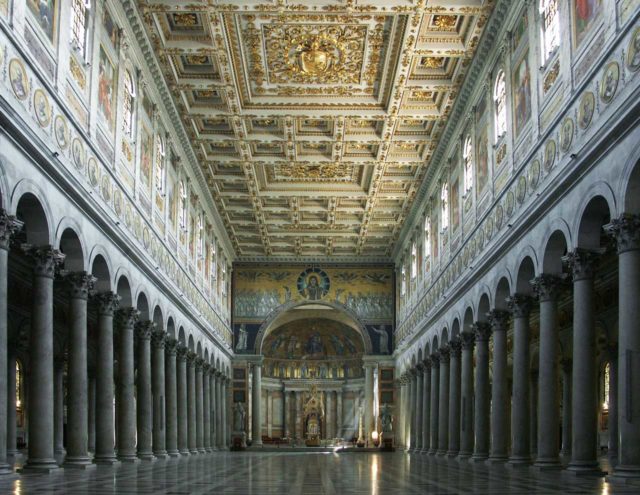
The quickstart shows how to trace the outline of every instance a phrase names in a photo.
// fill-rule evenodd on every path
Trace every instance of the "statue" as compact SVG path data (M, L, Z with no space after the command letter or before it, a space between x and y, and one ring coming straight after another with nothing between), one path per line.
M383 325L379 327L372 327L373 332L379 335L379 348L381 354L389 354L389 339L388 334Z
M391 407L386 403L381 406L379 415L383 434L392 432L392 422L393 418L391 412Z
M244 324L241 324L238 333L237 343L235 349L237 351L245 351L247 348L247 335L248 335Z
M384 451L394 451L394 440L392 431L393 429L393 417L391 411L391 406L385 402L381 408L379 414L382 431L380 446L380 449Z
M234 406L234 432L244 432L245 428L245 414L246 416L245 410L241 402L236 402Z

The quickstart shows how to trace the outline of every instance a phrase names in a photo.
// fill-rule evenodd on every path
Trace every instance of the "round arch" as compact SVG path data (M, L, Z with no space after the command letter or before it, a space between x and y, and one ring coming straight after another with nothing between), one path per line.
M267 317L258 330L254 347L257 355L262 353L262 345L267 335L274 329L285 323L304 318L304 312L297 309L306 306L314 307L321 306L329 307L337 311L337 315L332 311L323 311L322 317L346 324L355 330L361 335L364 344L365 354L372 354L373 347L369 334L364 325L353 312L343 305L339 303L326 301L313 301L313 304L308 301L291 301L280 306L272 311ZM293 311L300 311L299 316Z

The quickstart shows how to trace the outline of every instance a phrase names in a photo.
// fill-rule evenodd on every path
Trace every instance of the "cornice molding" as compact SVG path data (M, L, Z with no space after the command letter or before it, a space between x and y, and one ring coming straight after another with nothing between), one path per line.
M178 136L180 145L187 156L192 174L195 178L201 191L205 193L206 203L212 213L218 232L217 240L222 241L224 253L233 261L237 254L232 244L225 226L211 194L205 178L199 166L197 157L163 75L151 43L147 36L142 19L135 3L131 0L120 0L120 4L126 15L129 27L132 31L137 42L138 47L142 54L162 101L164 108L168 114L172 126Z
M500 35L505 28L504 21L510 9L518 8L518 2L512 2L508 0L497 0L495 7L485 27L472 64L462 85L444 129L438 140L437 146L431 159L431 163L417 192L409 213L400 232L392 253L392 258L396 260L402 249L404 239L408 236L425 205L429 190L433 182L441 176L442 167L447 165L447 151L452 141L456 139L455 132L459 125L465 120L466 110L469 106L477 84L485 70L486 64L495 46L496 40L500 39Z

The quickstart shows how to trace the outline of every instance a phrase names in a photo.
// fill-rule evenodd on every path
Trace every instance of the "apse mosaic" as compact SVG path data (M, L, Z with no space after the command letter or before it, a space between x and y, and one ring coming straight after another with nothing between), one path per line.
M391 323L393 319L393 275L392 268L336 267L278 267L270 268L247 266L237 266L234 270L234 321L238 323L250 323L261 321L280 305L290 302L321 301L336 303L345 306L355 313L362 322Z
M360 376L362 372L362 356L364 352L363 339L357 331L347 325L328 319L314 318L289 322L275 329L267 335L262 345L262 353L265 357L264 369L267 376L286 378L352 378Z

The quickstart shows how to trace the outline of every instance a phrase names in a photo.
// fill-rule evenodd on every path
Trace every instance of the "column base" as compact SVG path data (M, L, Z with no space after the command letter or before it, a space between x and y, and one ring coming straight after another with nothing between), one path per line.
M459 451L448 451L446 455L447 458L452 458L450 459L457 458L459 454Z
M4 463L0 465L0 480L10 480L15 478L19 478L18 474L16 473L11 465Z
M27 460L27 463L17 472L24 473L45 473L47 474L62 469L55 461L54 459L44 459L40 460Z
M427 455L429 451L428 450L427 448L423 448L422 450L421 448L420 454L425 455Z
M201 454L206 454L207 452L205 448L198 448L198 453Z
M577 476L603 476L607 474L607 473L601 470L598 463L594 461L579 461L575 462L571 462L566 469L566 473Z
M108 466L116 466L120 464L120 461L114 456L112 457L94 457L93 462L95 464L99 466L101 465Z
M513 456L508 459L507 467L527 467L531 465L531 458L527 456Z
M486 464L490 465L495 464L503 464L507 463L509 459L506 455L492 455L486 460Z
M434 449L429 449L428 454L428 455L433 456L435 456L437 453L438 452Z
M636 466L616 466L614 469L612 474L607 476L605 479L606 482L615 483L631 484L636 483L640 483L640 467Z
M558 458L539 458L535 460L535 461L532 467L537 470L540 471L553 470L562 469L562 466Z
M171 458L176 458L181 456L180 452L176 450L177 451L168 451L168 456Z
M133 455L129 454L131 455L126 455L120 456L120 454L117 458L121 463L136 464L140 462L140 459L135 455Z
M471 457L470 462L475 463L485 463L488 459L488 454L476 453L474 453Z
M153 461L155 460L155 456L150 452L143 452L137 454L138 459L142 461Z
M191 455L198 455L199 453L200 452L196 449L190 449L189 452Z
M63 465L64 468L80 469L82 470L94 468L97 466L92 463L91 459L87 456L79 456L75 457L67 456Z
M153 454L156 459L165 459L168 457L168 453L165 451L161 451L157 452L154 452Z
M179 453L182 456L190 456L191 454L189 450L180 450Z
M212 453L213 451L214 450L210 447L206 447L205 449L206 453Z

